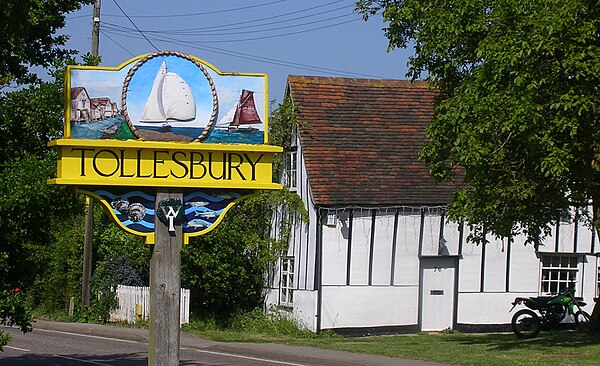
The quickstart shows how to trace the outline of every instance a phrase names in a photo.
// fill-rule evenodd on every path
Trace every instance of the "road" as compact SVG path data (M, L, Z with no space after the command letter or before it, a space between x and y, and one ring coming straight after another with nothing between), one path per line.
M34 326L34 332L23 334L15 328L2 327L2 330L11 334L12 340L0 354L0 366L22 366L26 365L53 366L57 365L66 366L100 365L105 366L139 366L148 364L148 334L146 330L87 324L38 321ZM180 365L193 365L284 366L351 366L355 365L376 366L428 366L441 365L433 363L309 348L270 344L224 343L204 340L185 333L181 333Z

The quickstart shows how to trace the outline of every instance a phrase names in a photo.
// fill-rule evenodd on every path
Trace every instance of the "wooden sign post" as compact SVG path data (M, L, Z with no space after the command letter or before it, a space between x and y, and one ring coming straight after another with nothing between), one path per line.
M117 225L126 232L145 237L145 243L153 246L150 267L150 323L149 366L178 365L180 337L181 250L191 237L208 233L220 223L226 213L235 203L259 190L282 189L281 185L272 182L273 154L282 152L282 148L268 145L268 114L267 75L260 74L223 73L201 59L177 52L162 51L137 57L117 67L68 66L66 73L64 138L48 143L58 149L57 177L49 180L49 184L74 185L81 192L99 201Z
M174 230L170 232L168 224L157 221L155 228L155 243L152 247L150 266L150 301L149 366L179 366L180 324L181 262L181 251L183 243L182 225L174 225ZM159 203L171 199L183 201L183 193L166 189L158 189L156 195L155 211L159 210Z

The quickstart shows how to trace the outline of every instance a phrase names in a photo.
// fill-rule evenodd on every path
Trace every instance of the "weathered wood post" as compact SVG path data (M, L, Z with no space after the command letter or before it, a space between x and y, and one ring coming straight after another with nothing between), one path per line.
M150 266L150 319L149 342L149 355L148 362L149 366L174 366L179 365L180 323L181 264L181 251L183 243L182 225L172 225L173 232L169 230L169 224L161 223L157 214L155 222L155 243L152 247ZM183 203L183 193L165 189L157 189L155 205L156 213L160 210L159 203L169 200L178 200Z

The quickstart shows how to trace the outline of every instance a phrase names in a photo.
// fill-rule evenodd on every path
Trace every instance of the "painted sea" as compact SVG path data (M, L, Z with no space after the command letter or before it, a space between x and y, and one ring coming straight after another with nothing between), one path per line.
M100 139L105 133L105 131L109 131L113 129L117 129L125 119L121 116L117 116L100 120L88 122L81 122L71 123L70 127L71 131L71 137L81 139Z
M71 137L79 139L99 139L114 135L118 128L123 124L124 120L123 116L116 116L96 121L76 123L71 123ZM214 130L201 142L208 143L225 143L248 144L264 144L264 131L260 131L233 133L220 130ZM177 135L186 136L191 141L201 135L204 130L200 128L180 127L172 127L169 132ZM138 127L138 130L149 130L162 133L160 125L155 127Z
M250 144L264 144L264 131L259 131L249 132L231 133L221 130L212 130L207 138L203 139L202 142L207 143L227 143ZM203 130L199 128L179 127L172 127L169 131L175 134L188 136L193 140L202 134ZM161 127L157 126L158 127L142 127L145 129L160 131Z

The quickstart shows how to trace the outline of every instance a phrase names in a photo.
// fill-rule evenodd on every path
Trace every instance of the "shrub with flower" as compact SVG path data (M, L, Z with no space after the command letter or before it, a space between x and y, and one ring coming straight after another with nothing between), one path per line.
M25 295L19 287L13 289L0 291L0 325L15 326L19 327L22 332L25 333L32 330L32 316ZM6 345L10 339L10 335L0 330L0 351L3 351L2 347Z

